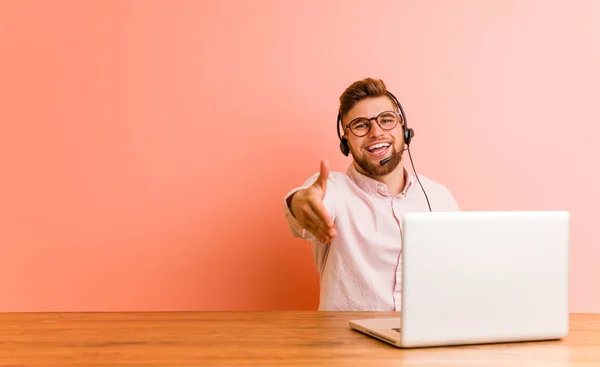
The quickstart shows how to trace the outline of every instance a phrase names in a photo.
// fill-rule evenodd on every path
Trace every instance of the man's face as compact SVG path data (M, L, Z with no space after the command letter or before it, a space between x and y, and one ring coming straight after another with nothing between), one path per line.
M390 130L385 130L393 125L393 115L380 115L388 110L394 112L398 110L391 99L385 96L362 99L346 115L342 123L344 127L354 121L353 125L359 135L363 134L359 131L368 129L369 124L356 124L355 118L371 118L369 131L363 136L358 137L349 127L344 131L349 143L351 153L356 164L361 172L371 177L384 176L393 171L402 161L402 155L400 154L391 159L387 164L381 166L380 161L404 149L404 143L402 135L402 119L396 115L397 124ZM384 129L379 125L375 119L378 115Z

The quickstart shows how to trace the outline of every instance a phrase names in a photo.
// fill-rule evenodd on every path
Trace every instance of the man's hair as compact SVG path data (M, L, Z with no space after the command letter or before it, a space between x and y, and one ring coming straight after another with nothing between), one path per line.
M387 96L387 89L385 83L380 79L367 78L355 82L348 87L339 98L340 104L340 108L339 112L341 117L345 116L358 102L366 98L373 97ZM395 106L395 102L390 98L390 99Z

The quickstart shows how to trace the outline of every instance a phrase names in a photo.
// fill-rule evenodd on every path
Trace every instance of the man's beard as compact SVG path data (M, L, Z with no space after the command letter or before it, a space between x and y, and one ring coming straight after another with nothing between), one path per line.
M398 152L394 148L391 153L394 157L383 166L382 167L378 160L374 163L366 157L362 158L357 157L353 151L353 158L356 163L363 171L367 175L373 177L383 176L390 173L401 163L402 159L402 154L394 155ZM382 160L386 157L381 157Z

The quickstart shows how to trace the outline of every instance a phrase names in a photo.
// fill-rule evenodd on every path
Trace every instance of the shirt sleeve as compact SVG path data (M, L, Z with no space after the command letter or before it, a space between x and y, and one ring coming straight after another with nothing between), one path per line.
M445 186L446 197L446 201L445 199L446 204L444 210L447 211L461 211L460 207L457 202L450 190L446 187Z
M298 237L308 241L313 241L317 239L307 230L302 227L292 213L287 203L287 199L293 194L302 189L309 187L315 182L319 175L319 173L315 173L302 184L302 185L291 190L286 194L283 201L284 203L284 213L288 224L288 228L290 232L294 237ZM335 221L335 197L337 197L337 192L335 182L334 172L330 172L327 183L326 192L323 204L332 221Z

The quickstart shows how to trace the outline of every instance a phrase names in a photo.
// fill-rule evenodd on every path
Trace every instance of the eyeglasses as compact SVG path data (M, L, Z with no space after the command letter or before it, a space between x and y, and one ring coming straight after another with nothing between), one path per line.
M376 117L370 118L360 117L353 120L344 128L349 129L353 132L352 133L358 137L364 136L368 134L371 128L371 120L376 120L377 124L384 130L390 130L394 129L397 125L401 118L398 112L390 111L384 111Z

